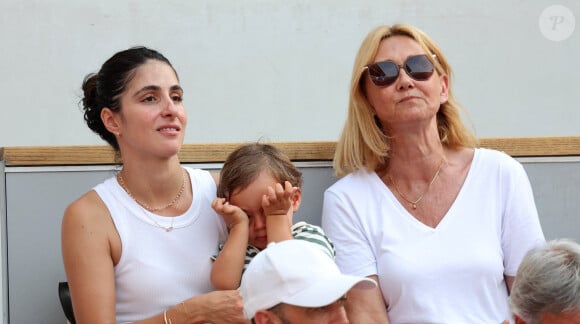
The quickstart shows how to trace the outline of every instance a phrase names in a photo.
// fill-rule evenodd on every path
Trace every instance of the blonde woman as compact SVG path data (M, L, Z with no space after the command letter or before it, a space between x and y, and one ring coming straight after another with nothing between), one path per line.
M371 31L364 40L355 59L351 83L348 116L335 153L334 167L338 176L342 178L325 192L322 221L323 228L336 247L336 260L343 273L372 277L380 284L378 289L353 292L347 301L346 308L353 323L387 322L398 323L499 323L509 318L508 294L519 264L526 251L544 241L529 181L522 165L504 153L477 147L476 139L461 122L458 104L452 93L451 68L439 47L420 29L408 25L379 26Z

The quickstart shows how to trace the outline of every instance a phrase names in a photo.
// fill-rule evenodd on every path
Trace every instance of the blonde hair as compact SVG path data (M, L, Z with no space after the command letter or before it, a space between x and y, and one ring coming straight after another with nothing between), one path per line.
M437 124L439 136L442 144L448 148L473 147L477 146L477 139L463 124L460 114L461 107L452 94L451 83L452 70L438 45L419 29L413 26L402 24L397 24L390 26L380 26L370 31L362 43L356 56L352 73L347 119L337 144L333 162L336 175L342 177L352 172L362 169L376 171L384 168L388 165L390 147L388 137L376 123L373 110L366 96L364 86L364 66L373 62L378 50L381 41L392 36L406 36L416 41L430 57L434 54L436 58L433 62L437 73L448 77L449 87L448 100L440 106L437 116Z

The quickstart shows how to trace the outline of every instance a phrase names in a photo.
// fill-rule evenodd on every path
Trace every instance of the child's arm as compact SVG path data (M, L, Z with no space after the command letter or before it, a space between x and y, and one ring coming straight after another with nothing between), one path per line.
M264 195L262 201L262 207L266 216L267 235L268 243L273 242L278 242L293 239L291 231L293 211L294 211L293 204L294 195L299 195L300 189L291 185L290 182L286 181L283 188L281 184L276 184L275 188L269 187L268 190L268 194Z
M212 204L212 208L223 217L230 231L229 236L225 243L223 248L217 257L212 267L211 274L211 281L216 290L230 290L237 289L240 285L248 242L249 228L249 221L245 212L238 207L230 204L226 202L225 198L216 198Z

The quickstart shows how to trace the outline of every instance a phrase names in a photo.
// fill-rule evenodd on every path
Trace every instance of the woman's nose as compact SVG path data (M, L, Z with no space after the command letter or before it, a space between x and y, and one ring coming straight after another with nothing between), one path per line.
M172 115L176 114L177 110L177 104L173 101L171 97L168 97L164 99L163 106L163 113L166 117L168 115Z
M398 79L399 80L396 80L397 87L400 91L401 90L409 88L412 88L414 84L413 85L413 80L405 70L404 68L400 68Z

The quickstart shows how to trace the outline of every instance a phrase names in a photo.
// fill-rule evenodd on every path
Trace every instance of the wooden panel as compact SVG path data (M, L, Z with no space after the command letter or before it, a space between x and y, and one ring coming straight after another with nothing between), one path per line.
M538 137L516 138L485 138L480 140L480 146L491 148L505 152L514 157L535 156L565 156L580 155L580 137L576 136L574 137Z
M2 158L7 166L46 166L69 165L92 165L115 164L115 152L108 146L44 146L10 147L3 148ZM198 163L223 162L231 151L243 143L214 143L212 144L184 144L179 155L181 161L185 163ZM297 161L332 160L335 146L335 142L280 142L274 144L282 149L292 160Z
M115 164L115 154L109 146L102 145L100 146L45 146L11 147L0 148L1 159L5 161L5 166L38 166ZM485 147L500 150L515 157L534 156L567 156L580 155L580 136L572 137L538 137L516 138L484 138L480 140L481 147ZM284 142L272 143L278 146L294 161L327 161L332 160L336 142L328 141L324 142ZM184 144L179 155L182 162L187 163L198 163L223 162L229 153L243 143L207 143L205 144Z
M332 160L335 147L335 142L279 142L274 144L287 154L291 160L296 161ZM237 147L244 143L217 143L213 144L185 144L182 149L179 155L182 162L222 162L226 160L227 155Z
M113 164L115 155L113 150L108 146L29 146L27 147L5 147L2 158L5 162L5 166L31 166L64 165L78 165L101 164Z

